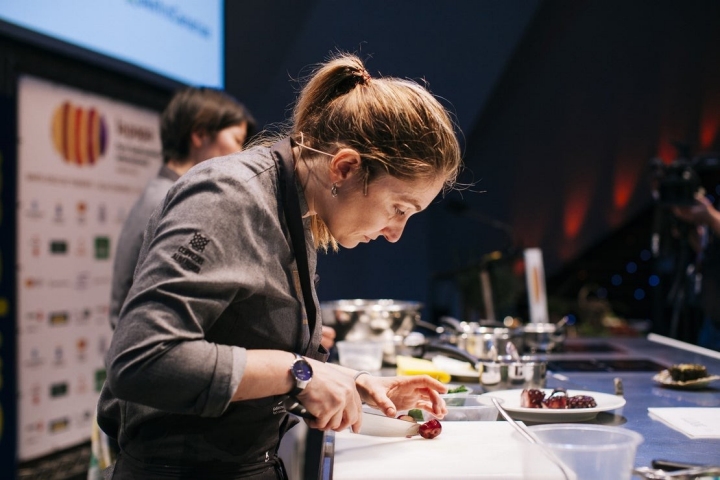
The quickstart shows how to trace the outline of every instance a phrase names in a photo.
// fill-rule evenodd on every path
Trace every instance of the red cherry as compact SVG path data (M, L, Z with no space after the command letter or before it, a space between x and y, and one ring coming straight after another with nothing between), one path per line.
M436 419L433 419L420 425L419 434L424 438L428 439L432 439L436 437L441 433L442 429L440 422Z

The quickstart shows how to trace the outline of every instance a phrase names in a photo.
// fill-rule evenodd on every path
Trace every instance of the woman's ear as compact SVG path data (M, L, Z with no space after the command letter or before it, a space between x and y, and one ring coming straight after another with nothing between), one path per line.
M330 162L330 173L331 181L335 183L340 183L347 180L347 179L358 171L362 162L360 155L356 150L348 148L342 148L333 157Z
M196 149L200 149L204 144L207 137L207 133L203 131L198 130L192 132L190 140L191 140L191 146Z

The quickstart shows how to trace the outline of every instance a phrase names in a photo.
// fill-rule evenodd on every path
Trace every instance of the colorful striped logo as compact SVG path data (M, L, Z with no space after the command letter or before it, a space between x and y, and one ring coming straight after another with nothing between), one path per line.
M56 151L62 155L66 162L82 166L95 164L104 154L107 146L107 129L105 119L93 108L85 109L66 101L55 110L52 122L52 131L53 143Z

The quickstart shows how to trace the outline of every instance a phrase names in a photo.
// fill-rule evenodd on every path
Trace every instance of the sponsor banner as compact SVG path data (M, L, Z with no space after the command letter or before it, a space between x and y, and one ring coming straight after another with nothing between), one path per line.
M16 463L17 453L17 393L16 348L17 344L16 329L16 313L15 284L16 278L14 269L16 254L16 237L6 232L13 232L16 219L15 191L16 165L16 112L14 99L0 95L0 233L0 271L0 466L0 470L7 472Z
M25 75L19 79L18 94L17 210L17 285L18 359L18 393L17 434L17 458L21 461L33 459L90 440L91 423L104 374L104 358L111 336L108 311L115 247L124 219L149 179L157 174L161 164L159 129L159 114L100 96Z

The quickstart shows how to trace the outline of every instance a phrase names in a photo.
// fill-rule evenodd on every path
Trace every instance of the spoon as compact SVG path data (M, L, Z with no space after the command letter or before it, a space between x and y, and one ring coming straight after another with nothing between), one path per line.
M505 409L501 405L498 399L491 396L491 400L503 418L520 434L530 443L538 445L549 459L558 466L566 480L577 478L574 475L570 476L560 460L555 457L555 455L545 448L539 440L524 426L512 419Z

